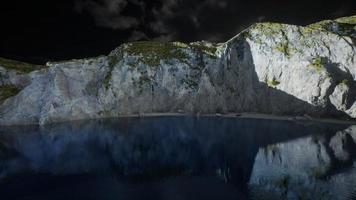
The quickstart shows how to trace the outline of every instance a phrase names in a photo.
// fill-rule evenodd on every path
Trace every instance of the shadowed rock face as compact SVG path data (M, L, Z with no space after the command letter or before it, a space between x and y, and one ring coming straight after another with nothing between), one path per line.
M0 127L0 193L9 199L19 199L23 196L31 196L35 199L68 199L58 195L70 194L111 195L110 199L142 199L146 194L148 199L171 199L181 194L180 199L222 199L249 199L254 196L258 199L279 199L351 199L356 195L356 172L355 167L356 155L355 126L322 124L318 123L300 123L292 121L282 121L217 117L156 117L152 118L129 118L86 121L40 126ZM35 198L37 195L53 195L41 198ZM44 194L43 190L52 191ZM103 195L96 198L102 199Z
M20 72L15 63L0 63L0 84L5 87L0 88L0 95L7 94L0 107L0 125L23 124L45 124L53 122L110 117L132 114L177 112L198 113L254 112L285 115L304 115L336 117L344 118L348 117L356 118L356 64L355 41L355 16L334 20L325 21L305 27L272 23L255 24L225 43L214 44L207 42L198 42L187 44L177 42L169 43L143 42L124 44L111 52L108 56L62 62L48 63L46 69L37 66L32 68L26 65L26 70ZM14 85L19 90L13 90Z

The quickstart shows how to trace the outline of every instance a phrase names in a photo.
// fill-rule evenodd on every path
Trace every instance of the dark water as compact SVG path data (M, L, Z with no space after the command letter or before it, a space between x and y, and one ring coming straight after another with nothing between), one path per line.
M150 118L133 118L111 119L65 123L42 127L35 126L19 127L0 127L0 200L27 199L35 200L48 199L110 199L178 200L183 199L299 199L356 199L356 126L324 124L319 123L214 117L154 117Z

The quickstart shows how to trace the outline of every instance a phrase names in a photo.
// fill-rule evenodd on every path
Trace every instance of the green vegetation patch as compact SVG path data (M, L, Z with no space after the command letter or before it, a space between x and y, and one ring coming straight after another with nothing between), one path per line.
M154 78L147 75L141 75L139 78L138 82L139 86L143 87L146 86L152 86L154 82Z
M281 38L281 42L276 43L276 45L272 47L273 49L282 53L287 57L289 58L292 56L293 52L294 49L290 48L290 42L285 32L285 28L286 26L285 24L277 23L258 23L252 26L252 30L254 30L258 32L256 33L260 33L266 37L273 38ZM263 40L259 37L255 37L254 39L257 43L262 44Z
M332 33L343 36L352 36L353 34L356 30L356 16L352 16L348 17L345 17L333 20L326 20L308 25L308 26L303 29L302 28L303 33L310 33L316 30L331 32Z
M288 44L286 41L285 43L281 42L282 43L278 43L274 48L276 50L284 54L285 56L290 57L292 54L291 49L290 49Z
M335 20L336 21L340 23L352 24L356 24L356 15L354 16L352 16L340 18Z
M4 85L0 86L0 103L1 103L7 99L16 95L20 92L20 89L17 87L13 85Z
M348 85L349 81L347 79L343 79L341 82L342 84L347 85Z
M110 82L112 78L112 70L110 70L105 77L103 81L104 86L106 90L108 90L110 85Z
M330 26L336 21L329 20L326 20L322 21L315 23L309 25L300 29L303 34L308 35L314 33L316 31L326 32L330 32ZM331 32L333 32L332 30Z
M123 58L123 46L121 46L115 50L107 57L108 59L108 64L109 70L105 77L103 81L104 86L106 90L109 88L111 79L112 79L112 72L116 64L118 64Z
M23 62L13 60L2 58L0 58L0 66L1 66L8 70L15 70L22 73L28 73L33 71L42 69L47 67L40 65L36 65Z
M186 62L186 60L190 57L182 50L185 48L180 45L176 45L175 43L171 43L151 42L146 41L144 42L137 42L131 43L126 46L125 50L129 55L133 55L140 56L139 61L147 65L152 67L157 66L160 64L161 60L169 60L176 59L180 61L181 62Z
M313 59L311 64L307 66L314 68L317 72L318 72L322 71L321 70L324 66L322 62L322 58L320 57L315 58Z
M268 80L267 83L268 86L274 88L281 83L274 78L272 80Z
M257 30L262 33L268 37L272 37L277 35L281 33L281 29L282 31L284 27L284 24L277 23L273 23L268 22L264 23L258 23L252 26L252 30Z
M328 25L329 24L333 22L330 20L325 20L323 21L311 24L306 27L307 29L306 31L308 31L308 29L314 30L325 30Z
M98 56L92 57L88 57L80 59L74 59L64 60L52 61L48 61L47 64L50 65L61 65L73 62L76 62L79 66L79 64L81 65L85 63L86 62L90 65L94 64L98 59L106 57L104 55L100 55Z
M191 48L196 49L205 53L213 57L216 57L216 53L218 48L217 47L215 44L211 44L209 45L205 44L202 42L194 42L196 43L191 43L190 46Z

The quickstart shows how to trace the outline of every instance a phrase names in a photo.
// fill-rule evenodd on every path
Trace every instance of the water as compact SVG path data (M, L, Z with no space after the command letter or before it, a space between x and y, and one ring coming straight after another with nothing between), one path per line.
M0 128L0 200L15 199L27 200L56 199L140 199L151 200L169 199L173 200L200 199L350 199L356 199L356 126L326 124L296 121L283 121L256 119L246 119L219 117L152 117L148 118L126 118L85 121L57 124L44 127L32 126Z

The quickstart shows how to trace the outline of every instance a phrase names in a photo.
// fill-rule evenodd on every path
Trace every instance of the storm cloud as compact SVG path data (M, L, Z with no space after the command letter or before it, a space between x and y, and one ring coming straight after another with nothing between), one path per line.
M75 4L75 10L79 13L87 12L92 16L97 26L113 29L126 30L131 30L132 34L128 40L154 39L152 40L167 41L176 40L181 38L188 39L189 35L185 30L196 31L202 30L215 27L213 24L207 25L206 21L212 21L209 13L216 13L214 17L219 18L218 16L223 12L232 1L230 0L205 0L201 1L193 0L158 0L153 3L148 1L140 0L78 0ZM216 31L210 31L205 33L205 38L209 39L217 40L221 39L218 28Z
M92 16L98 26L113 29L127 30L131 32L130 40L137 40L148 39L164 41L181 40L185 41L200 40L208 40L217 42L225 40L255 22L266 21L273 21L291 23L300 19L304 18L305 23L312 23L318 19L313 20L313 15L317 16L318 12L323 13L333 10L329 12L331 17L349 12L350 8L345 7L341 2L338 8L328 6L328 2L319 0L312 2L305 0L290 2L278 0L263 1L251 0L247 2L240 0L156 0L152 1L138 0L77 0L75 4L75 10L80 13L87 12ZM301 14L309 9L314 11L314 13ZM288 21L283 20L283 15L288 16ZM324 3L321 8L319 3Z
M114 29L127 29L135 27L140 24L139 19L132 16L128 16L123 13L128 4L128 0L104 0L100 1L90 0L78 0L75 5L75 10L79 13L86 11L90 13L93 17L95 21L98 26L107 27ZM145 6L138 1L130 1L139 6Z
M121 44L126 42L143 40L166 41L177 41L188 42L206 40L216 42L222 42L226 41L253 23L269 21L300 25L305 25L325 19L329 19L356 14L356 0L350 0L67 0L55 0L51 1L45 0L28 1L24 0L4 0L0 7L1 39L0 56L41 64L51 60L57 60L95 56L108 53Z

